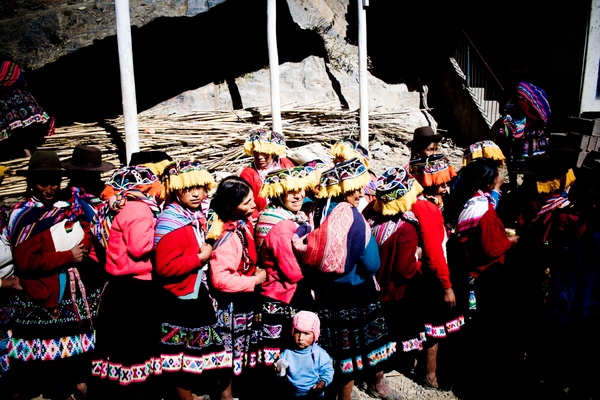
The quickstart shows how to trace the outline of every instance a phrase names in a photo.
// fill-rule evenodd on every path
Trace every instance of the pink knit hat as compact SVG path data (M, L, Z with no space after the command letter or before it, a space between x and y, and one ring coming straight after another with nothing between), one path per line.
M315 343L318 339L320 334L320 321L318 315L312 312L303 310L295 314L293 318L293 328L299 331L304 332L313 332L315 340Z

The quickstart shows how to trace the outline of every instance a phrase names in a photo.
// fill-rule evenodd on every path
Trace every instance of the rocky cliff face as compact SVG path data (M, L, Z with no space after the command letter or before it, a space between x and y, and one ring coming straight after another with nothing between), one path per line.
M149 0L129 2L138 108L140 112L184 113L199 110L248 108L268 105L270 101L270 86L266 32L266 1L228 0ZM20 63L28 75L34 95L49 111L57 116L59 124L113 117L121 112L121 103L114 2L105 0L88 1L25 0L0 4L0 35L3 39L0 50ZM282 105L310 105L327 102L341 108L354 110L359 108L358 61L358 47L348 40L348 18L356 18L358 3L350 0L278 0L276 5ZM390 85L369 74L369 112L414 112L420 115L421 94L402 84Z

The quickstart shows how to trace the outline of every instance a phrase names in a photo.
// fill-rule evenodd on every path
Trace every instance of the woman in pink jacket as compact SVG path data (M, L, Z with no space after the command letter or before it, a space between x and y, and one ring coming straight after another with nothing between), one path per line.
M301 211L306 189L313 185L313 173L302 166L274 171L266 177L261 190L261 195L270 199L270 203L259 215L255 235L259 259L259 263L267 272L266 281L261 285L262 301L262 310L261 315L262 327L260 348L263 353L265 366L272 366L282 349L291 345L288 333L292 330L292 317L300 310L316 310L310 290L303 282L304 275L292 247L292 239L299 226L307 223L308 219L305 213Z
M157 288L152 276L154 249L154 227L160 209L155 199L163 189L157 177L149 168L140 166L128 166L117 169L109 179L101 197L109 202L99 213L99 220L95 225L97 236L106 247L106 261L105 268L109 276L101 301L97 326L97 352L93 360L92 373L96 387L89 393L99 399L118 398L136 399L147 398L154 389L151 383L153 375L162 373L158 348L160 341L160 327L157 315Z
M225 344L232 373L224 379L225 390L221 394L221 400L233 400L233 376L238 377L249 368L255 367L258 361L257 348L258 333L253 326L255 312L259 299L256 291L265 280L266 276L265 270L257 267L257 256L254 238L254 229L249 220L256 208L252 188L244 179L236 176L229 176L221 181L211 202L212 210L216 215L209 231L208 240L216 239L210 259L210 288L218 303L218 330Z

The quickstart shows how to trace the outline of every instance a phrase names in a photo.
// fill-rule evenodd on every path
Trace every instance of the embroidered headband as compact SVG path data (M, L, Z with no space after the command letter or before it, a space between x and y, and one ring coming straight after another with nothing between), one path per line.
M101 194L101 199L106 199L119 192L129 189L135 188L149 195L154 196L158 195L162 192L162 187L157 177L150 168L140 165L135 166L125 166L114 171L110 178L107 180L105 188Z
M424 190L415 178L409 175L405 169L401 167L394 167L387 170L377 179L376 186L376 199L374 205L374 210L383 215L395 215L399 213L403 213L410 210L413 204L417 201L417 196Z
M441 154L436 154L428 157L411 160L409 164L409 173L423 186L429 186L440 185L448 182L458 175L457 174L447 157Z
M339 163L330 169L322 172L320 183L321 187L317 197L322 198L335 197L341 194L364 188L370 181L370 176L364 163L359 158L354 158L349 160Z
M256 152L282 156L286 154L286 147L284 135L277 132L264 129L257 129L250 132L250 134L244 145L244 150L247 155L251 156Z
M319 185L322 172L328 168L329 164L321 159L314 159L301 165L308 171L308 173L312 175L311 181L313 182L313 188Z

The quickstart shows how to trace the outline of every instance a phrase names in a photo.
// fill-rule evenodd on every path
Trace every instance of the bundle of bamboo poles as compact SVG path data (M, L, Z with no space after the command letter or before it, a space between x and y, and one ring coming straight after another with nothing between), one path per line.
M175 159L183 159L193 157L201 159L209 170L234 173L251 161L242 149L250 130L263 127L268 129L270 124L270 108L251 109L227 111L204 111L181 115L139 115L138 122L140 151L162 150ZM339 139L350 137L359 138L358 112L333 109L324 103L311 106L281 108L283 131L288 147L297 147L311 143L320 143L327 147ZM57 128L55 134L46 138L43 148L57 151L61 160L70 158L76 144L92 145L101 149L104 161L109 161L119 168L125 164L125 137L123 116L101 123L81 123ZM370 130L387 134L406 131L406 119L413 110L403 113L370 115ZM5 178L0 188L0 203L23 196L26 188L25 177L14 175ZM14 171L27 168L28 158L22 158L1 163ZM106 180L111 174L111 170L102 174Z

